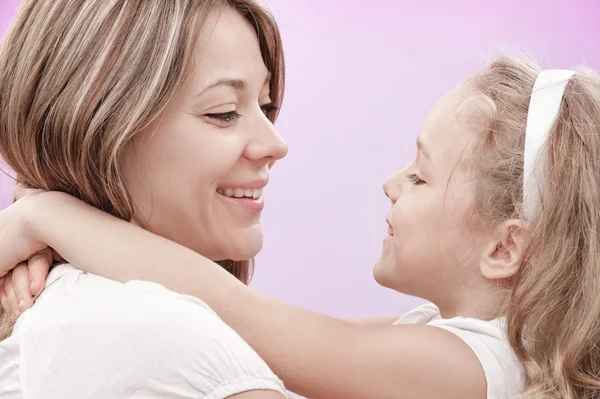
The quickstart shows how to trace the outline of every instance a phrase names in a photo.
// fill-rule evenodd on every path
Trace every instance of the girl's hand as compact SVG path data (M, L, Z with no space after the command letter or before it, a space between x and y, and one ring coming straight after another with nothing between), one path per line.
M32 306L34 298L41 293L53 259L52 250L43 243L36 240L28 231L28 225L36 220L30 220L32 207L40 206L39 201L43 196L44 191L27 188L19 183L14 189L16 202L0 212L0 250L2 254L0 262L0 300L3 310L15 319L25 310Z

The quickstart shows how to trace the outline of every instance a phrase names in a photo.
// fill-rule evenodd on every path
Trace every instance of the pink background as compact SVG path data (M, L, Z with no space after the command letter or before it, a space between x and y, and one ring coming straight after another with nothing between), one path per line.
M253 287L270 295L306 307L342 316L363 316L407 310L420 301L381 288L373 281L371 269L380 252L382 240L386 234L385 216L389 205L382 192L382 180L412 158L415 139L427 110L440 95L508 46L518 46L551 67L569 67L582 62L599 69L600 4L594 0L469 1L417 0L269 0L270 5L279 22L284 38L288 65L287 96L278 127L290 146L289 156L274 168L266 196L267 206L264 212L265 246L259 257ZM0 0L0 33L4 32L19 5L19 0ZM0 182L0 207L9 204L11 181L2 176Z

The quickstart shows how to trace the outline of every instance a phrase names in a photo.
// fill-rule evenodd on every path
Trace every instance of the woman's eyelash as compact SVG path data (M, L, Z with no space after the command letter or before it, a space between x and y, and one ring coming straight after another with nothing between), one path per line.
M279 108L276 106L272 104L266 104L262 106L261 107L261 108L265 114L266 115L268 116L270 113L278 111Z
M234 121L242 116L236 111L229 111L231 112L221 113L216 113L204 114L204 116L213 119L223 122L229 123Z
M423 184L426 182L417 176L419 175L413 174L409 174L407 177L409 181L413 184L418 185Z
M217 120L221 122L230 123L237 119L243 116L236 111L231 111L224 113L214 113L204 114L204 116L208 118ZM261 106L263 113L268 116L273 112L276 112L279 108L270 103L265 105Z

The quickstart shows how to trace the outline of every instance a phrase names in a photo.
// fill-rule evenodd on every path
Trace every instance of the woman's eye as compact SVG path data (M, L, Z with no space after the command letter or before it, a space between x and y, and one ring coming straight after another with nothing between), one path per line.
M419 177L418 175L414 174L409 174L407 177L410 182L415 185L420 185L425 183L425 181L420 178Z
M229 111L231 112L221 113L212 113L204 114L205 117L226 123L230 123L239 118L242 116L236 111Z
M231 112L217 113L209 113L202 115L205 117L222 123L229 124L233 122L242 116L236 111L229 111ZM261 106L261 110L266 116L270 116L272 112L278 111L276 110L280 109L272 104L268 104Z
M268 116L272 113L277 111L279 108L276 106L272 104L266 104L262 106L261 107L261 108L263 112L266 116Z

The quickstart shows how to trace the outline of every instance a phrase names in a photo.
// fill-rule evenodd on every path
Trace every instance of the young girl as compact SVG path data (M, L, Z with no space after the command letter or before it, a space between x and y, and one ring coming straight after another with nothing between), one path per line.
M174 291L201 298L260 354L291 390L312 398L506 398L520 393L527 398L594 398L600 395L600 240L600 207L596 206L600 185L600 79L592 73L555 70L541 72L533 63L504 57L458 85L434 106L420 131L414 161L388 179L383 187L392 204L387 216L388 233L373 275L381 285L433 302L405 314L392 325L357 325L282 303L254 292L211 261L184 247L104 213L62 193L17 189L18 201L0 214L0 270L7 271L49 245L68 261L86 271L124 282L139 279L157 282ZM20 278L7 278L1 303L12 312L25 309L29 298L27 266L19 265ZM30 274L36 295L45 276L44 267ZM68 264L53 269L55 277Z

